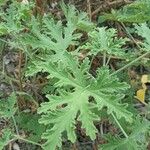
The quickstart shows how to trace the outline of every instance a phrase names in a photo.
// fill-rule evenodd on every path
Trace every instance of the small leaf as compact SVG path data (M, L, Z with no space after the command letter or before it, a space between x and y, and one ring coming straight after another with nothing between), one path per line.
M147 83L148 81L148 75L142 75L141 82L143 83Z
M124 49L122 48L128 40L127 38L117 38L117 30L113 28L107 29L104 27L100 27L102 28L95 28L95 30L88 33L89 38L88 42L85 43L85 45L81 46L81 49L89 49L91 54L97 55L100 51L100 53L106 52L107 54L108 55L113 56L111 55L115 56L120 57L118 56L124 57L126 55Z
M141 89L137 91L136 94L135 98L136 98L141 102L144 104L145 104L145 95L146 89Z
M136 98L141 102L146 105L145 100L145 95L147 88L146 83L149 83L150 82L149 77L149 76L145 74L146 75L142 75L141 80L142 85L143 89L139 89L136 93L135 99Z
M149 75L142 75L141 80L142 85L143 89L147 90L145 89L147 89L146 83L150 83Z

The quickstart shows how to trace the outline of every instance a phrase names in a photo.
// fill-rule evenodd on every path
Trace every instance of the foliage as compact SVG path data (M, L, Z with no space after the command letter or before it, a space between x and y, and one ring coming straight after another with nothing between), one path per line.
M97 131L93 123L99 120L98 115L91 111L94 108L99 110L106 106L108 114L115 113L119 120L122 116L128 121L132 122L132 115L125 109L127 108L118 102L125 96L121 93L129 86L124 83L120 83L116 77L111 77L108 68L102 68L97 71L97 77L93 78L88 72L90 67L88 59L85 59L82 64L78 62L77 58L66 51L67 47L71 44L76 44L71 42L74 36L72 29L71 28L70 36L68 36L68 32L64 33L63 37L60 41L64 43L68 43L65 47L58 45L59 41L53 44L51 41L56 38L53 36L57 35L57 39L61 37L56 34L58 31L58 24L54 24L53 27L47 35L51 35L47 39L43 40L47 43L37 42L46 45L52 45L48 47L54 50L56 54L52 55L54 59L38 60L32 61L32 65L28 67L29 69L26 76L33 75L38 71L39 73L40 71L49 73L48 78L57 78L57 79L54 85L57 87L62 87L59 92L59 95L47 95L47 97L50 101L41 104L38 112L43 115L39 122L48 125L52 125L45 131L47 132L43 134L43 138L47 140L46 144L44 146L46 150L50 148L55 150L56 146L61 146L61 137L63 132L66 131L68 136L68 138L71 142L75 142L76 138L75 133L75 129L76 119L82 122L82 128L85 128L87 135L92 139L96 138L95 134ZM124 40L120 39L113 42L114 32L113 28L110 33L105 35L106 37L106 43L112 42L112 48L115 44L117 51L122 50L117 48L124 44ZM66 86L73 88L72 92L68 92L62 89ZM89 98L91 95L95 100L93 102L89 102ZM68 23L68 27L65 31L69 29L69 26L73 27L67 19ZM35 30L38 35L41 39L42 35ZM111 48L105 50L109 53ZM59 28L63 28L60 23ZM103 44L103 40L98 43ZM104 34L105 34L105 30L102 27ZM80 98L77 97L80 95ZM67 37L67 39L64 38Z
M150 125L148 120L143 120L142 122L140 118L136 118L134 122L134 124L132 128L132 131L128 137L123 139L122 138L114 137L110 135L107 138L107 139L109 142L108 144L104 144L102 148L102 150L120 150L118 149L127 150L125 149L132 150L145 150L147 146L146 137L147 139L147 133L146 135L147 130L149 130Z
M123 9L117 10L112 10L111 13L106 13L103 15L99 17L99 21L101 22L105 20L110 20L122 22L137 23L143 23L150 20L150 18L148 14L149 14L150 10L150 1L148 0L139 0L137 1L136 1L130 4L123 7Z
M91 30L94 26L93 24L87 21L87 15L84 13L80 13L72 6L69 7L64 5L62 2L61 7L64 12L67 21L65 25L61 25L64 23L61 21L56 21L52 18L51 18L47 15L44 16L42 20L42 24L39 23L37 19L33 17L31 21L31 34L29 34L23 35L22 43L24 46L29 45L34 50L40 50L39 52L41 53L41 49L45 51L45 52L49 54L48 56L50 60L56 62L64 58L63 55L67 48L71 45L75 45L79 44L77 40L81 37L80 33L74 32L78 29L79 30L87 30L87 31ZM44 56L43 60L48 58ZM64 61L66 60L61 60Z
M86 129L86 134L92 138L90 139L95 139L95 134L97 131L93 123L93 122L98 120L98 115L93 113L91 108L102 109L105 105L108 110L108 114L115 112L118 118L124 117L128 121L132 121L131 115L126 109L123 105L119 104L119 100L124 96L118 92L124 90L129 86L123 83L119 83L115 77L110 79L110 77L108 69L100 69L98 72L97 78L93 78L88 75L87 69L88 61L84 62L78 68L77 62L72 59L67 60L70 61L68 69L64 70L59 69L58 67L50 63L47 64L43 63L37 65L41 66L43 70L49 72L51 77L55 77L59 79L59 81L55 83L57 86L61 86L70 85L74 88L74 91L70 93L64 91L60 92L59 96L54 95L54 96L47 95L50 102L43 103L39 109L39 113L45 113L40 120L40 123L47 125L52 123L53 127L47 130L47 132L42 137L48 140L47 144L47 150L50 145L53 150L60 141L55 140L60 138L62 132L66 130L70 141L75 142L76 137L75 136L74 129L75 119L79 119L82 123L82 127ZM91 95L95 98L95 102L88 103L88 100ZM80 115L77 117L79 111ZM64 104L67 107L63 107ZM116 95L114 94L116 91ZM78 97L80 94L80 98ZM67 122L66 119L64 119L67 118Z
M13 93L7 98L9 99L1 99L0 104L0 116L3 118L8 118L9 119L10 118L15 114L16 110L15 103L16 105L16 97L15 93Z
M11 119L14 115L16 111L16 106L15 108L16 101L16 97L15 93L13 93L6 99L1 99L0 102L0 119ZM3 136L0 139L0 149L3 149L5 145L6 146L9 142L9 141L11 138L11 130L9 128L5 128L1 131L2 135L0 135L1 136Z
M132 150L145 149L148 144L149 132L149 120L145 117L138 115L138 111L135 111L133 99L134 91L133 87L128 84L130 80L126 72L125 77L120 76L124 70L147 55L137 56L143 53L148 54L150 42L149 37L150 29L146 23L142 24L134 25L134 29L139 39L142 50L137 50L138 54L128 63L126 59L132 54L127 49L127 44L131 42L129 38L120 37L117 30L113 28L103 27L98 27L90 21L86 13L77 11L73 5L66 5L62 2L60 6L63 13L60 20L47 13L42 16L34 15L33 10L35 7L34 3L30 3L11 2L5 11L3 11L3 6L0 10L0 37L9 49L14 50L23 56L24 66L20 60L16 70L18 74L14 75L18 79L13 79L8 76L4 66L3 74L8 81L10 81L13 92L10 95L0 99L0 112L1 118L11 122L6 130L4 128L0 142L2 148L10 142L8 141L20 139L33 144L40 146L45 150L54 150L63 147L62 143L64 138L74 143L78 139L76 132L80 123L81 125L81 130L85 131L86 136L93 141L97 138L98 131L96 124L103 120L102 116L106 116L108 122L114 122L113 127L121 129L115 134L108 134L106 137L106 144L102 145L102 149L107 150L127 149ZM144 22L149 19L147 13L149 9L148 1L138 1L126 6L120 11L114 12L115 18L110 15L104 15L108 19L123 22L132 22L133 19L136 22ZM28 109L23 110L22 104L29 104L29 106L34 107L32 100L27 102L24 96L20 97L19 93L27 93L29 99L34 96L36 106L35 110L30 109L27 114ZM30 90L29 88L31 80L36 81L38 75L41 75L46 81L42 86L35 83ZM93 76L90 72L93 66L94 58L100 56L100 65L94 71L97 73ZM21 128L27 136L27 139L23 139L18 132ZM38 96L39 86L43 95ZM145 10L142 14L138 13L141 10ZM79 55L83 55L83 58L80 59ZM82 51L86 51L85 57ZM87 37L82 41L83 36ZM134 17L139 17L136 21ZM120 130L123 134L119 134Z
M139 25L135 25L135 29L136 29L138 35L144 38L145 41L142 43L141 44L143 47L145 51L150 51L150 39L149 38L150 30L147 24L146 23Z
M126 39L120 38L118 40L117 36L117 32L116 30L112 28L111 30L111 28L107 29L104 27L100 28L96 28L95 30L88 33L89 37L89 42L88 42L82 47L80 48L89 49L91 50L90 53L91 54L97 55L100 51L102 53L106 52L108 55L121 56L125 56L125 52L122 50L122 46L124 46L126 41L127 41L127 37Z
M36 142L40 141L42 133L45 131L45 126L42 125L38 123L39 116L36 114L22 113L18 116L16 116L16 120L18 123L20 128L24 130L29 133L29 135L28 139L33 141Z
M0 149L2 150L4 147L5 146L9 143L10 137L11 135L11 131L8 129L3 129L2 132L2 136L0 140Z
M12 3L9 8L8 7L5 13L3 13L3 9L0 9L1 11L0 15L2 22L0 24L0 35L10 34L10 32L12 36L13 34L12 38L15 38L19 32L23 31L24 27L22 23L23 22L24 22L25 20L26 24L29 19L30 15L30 9L33 7L26 5L24 5L20 3L16 2Z

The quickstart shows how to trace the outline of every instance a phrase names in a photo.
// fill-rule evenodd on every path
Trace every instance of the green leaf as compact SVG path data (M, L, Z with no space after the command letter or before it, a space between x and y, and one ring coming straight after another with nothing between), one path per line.
M92 54L96 55L100 52L101 53L105 52L109 55L120 56L125 56L125 52L122 48L123 45L125 45L125 43L127 40L128 39L118 38L117 37L117 31L114 29L113 28L107 29L104 27L100 27L102 28L96 28L95 30L88 33L89 37L89 41L84 45L80 48L88 49L90 50L90 54Z
M71 23L74 27L75 25L77 29L88 32L92 30L93 30L94 26L95 25L91 22L89 20L87 13L83 12L76 11L78 10L72 5L65 5L63 1L61 4L61 7L68 22L69 23Z
M1 99L0 102L0 116L6 118L10 119L8 118L10 118L15 114L16 110L15 103L16 105L16 97L15 93L13 93L6 99Z
M4 35L7 34L7 29L2 22L0 25L0 35Z
M17 116L15 116L15 117L17 124L19 127L20 128L26 132L28 133L26 134L30 136L27 137L27 139L35 142L39 142L39 141L41 138L42 133L45 131L45 126L40 124L39 124L38 120L40 117L40 116L36 114L21 113Z
M88 96L86 92L84 93L79 92L81 91L77 91L73 93L64 93L59 96L50 96L48 97L50 101L51 102L43 103L39 109L38 113L45 113L39 121L44 124L47 125L53 125L53 127L52 128L47 130L45 134L43 134L43 138L48 140L45 144L46 149L50 148L50 146L52 150L56 148L56 146L61 146L60 144L61 140L60 139L62 135L63 132L66 131L69 140L74 143L76 140L75 129L76 119L78 112L80 112L79 119L82 123L82 127L86 129L86 134L90 136L93 139L95 139L97 130L93 123L95 121L99 119L99 117L91 111L91 108L92 104L88 103ZM63 108L63 105L67 105L65 106ZM78 97L80 94L80 98Z
M26 47L31 47L35 50L40 52L41 54L41 49L45 51L48 56L44 55L43 59L51 59L51 61L55 62L60 61L64 62L65 61L63 56L67 48L72 45L79 45L78 40L81 36L83 34L77 32L77 29L85 28L83 29L87 30L92 30L89 28L93 28L93 24L88 21L88 19L87 14L83 13L79 13L75 8L73 5L69 6L62 3L61 6L62 9L66 18L66 23L62 23L62 21L56 21L52 18L49 17L51 16L45 15L42 19L42 23L40 24L36 18L32 17L32 19L29 27L31 30L30 29L30 34L28 33L23 35L22 38L22 42L25 48Z
M75 89L71 92L59 91L59 96L53 95L54 96L47 95L49 102L42 103L38 111L42 116L39 122L46 125L50 125L53 127L48 128L45 134L43 134L43 138L48 140L45 145L47 148L51 145L52 149L56 149L56 146L60 146L62 134L65 130L67 132L68 138L72 143L76 140L74 131L76 122L76 117L82 124L82 128L86 129L86 133L91 139L95 139L97 131L96 127L94 126L94 122L99 120L98 115L93 112L92 108L99 110L103 108L103 107L107 107L108 114L115 113L118 119L122 118L122 117L131 122L132 121L132 117L131 113L126 110L126 106L118 102L123 98L122 92L129 87L124 83L120 83L116 77L110 75L107 68L103 68L99 69L98 73L96 78L93 78L88 72L89 65L89 61L85 60L84 62L80 64L68 53L65 55L68 59L68 65L63 71L61 68L61 63L57 66L49 62L43 62L35 67L41 66L39 70L43 69L44 72L47 72L51 75L47 76L51 78L56 78L59 80L55 83L58 87L62 87L66 85L69 85ZM89 97L94 97L94 101L89 102Z
M146 23L144 23L140 25L135 25L135 28L139 36L143 37L144 38L144 42L141 44L144 48L145 51L150 51L150 37L149 39L150 35L150 29Z
M5 12L5 13L0 14L2 19L2 24L4 25L5 29L7 29L8 33L7 31L8 35L10 32L11 34L10 36L14 35L14 37L13 38L17 36L21 36L20 35L16 35L25 28L23 27L22 22L22 21L26 21L26 24L29 20L30 16L30 10L32 7L32 5L23 5L22 3L14 1L14 2L9 5Z
M149 14L150 10L150 1L148 0L137 0L137 1L130 3L132 4L126 5L122 8L119 10L112 10L111 13L106 13L103 15L99 17L99 23L102 20L110 20L122 22L137 23L143 23L150 20Z
M103 147L99 150L111 150L109 149L114 150L121 150L119 149L124 150L140 150L139 146L138 148L137 145L137 144L134 140L130 139L131 140L127 139L123 139L111 137L110 137L106 139L110 142L107 144L105 144L100 147Z
M91 104L93 105L86 103L88 104L84 103L86 104L82 104L82 108L84 109L80 109L80 115L78 120L82 122L82 128L85 129L86 129L86 135L88 135L93 141L96 137L95 136L97 132L97 130L93 122L96 121L98 121L100 119L98 115L93 112L92 111L92 107L94 107L94 104Z
M131 131L132 131L128 137L128 138L113 137L110 135L109 134L106 138L108 142L108 143L103 145L102 148L102 150L111 150L109 149L114 150L127 150L125 149L132 150L145 150L147 146L146 137L147 139L147 133L150 127L150 122L147 120L142 120L138 117L137 117L132 125Z
M78 121L80 121L82 125L80 126L84 129L87 136L94 140L96 137L97 130L94 123L100 120L99 114L95 113L103 108L107 108L107 113L109 114L114 113L118 119L123 118L127 121L132 122L132 114L127 109L126 104L122 104L121 101L124 96L123 92L130 87L125 83L121 83L116 76L111 76L108 68L102 68L98 69L96 77L93 77L89 72L91 66L88 58L80 62L74 52L69 52L67 48L71 45L77 45L81 34L77 33L78 26L84 19L84 15L77 12L73 6L66 6L62 4L62 8L66 18L66 23L62 23L61 21L55 22L55 20L46 16L44 16L41 24L37 23L36 19L33 17L33 23L31 27L31 35L23 37L24 45L30 46L41 53L41 50L45 50L46 54L42 55L38 54L38 58L33 60L28 68L26 75L31 76L39 72L43 72L47 74L47 79L54 81L53 86L57 88L57 92L52 95L48 94L46 96L48 101L42 103L37 113L41 114L41 118L39 122L47 127L46 131L43 133L42 138L46 141L43 146L45 150L54 150L58 147L60 147L65 133L67 137L73 144L76 140L76 135L75 131ZM90 53L94 54L105 51L110 55L115 55L120 56L125 55L121 48L125 43L126 39L116 38L116 30L112 29L96 28L95 31L88 32L91 37L90 45L92 48Z
M0 150L2 150L8 143L10 139L11 133L12 132L8 129L3 129L2 132L2 137L0 139Z

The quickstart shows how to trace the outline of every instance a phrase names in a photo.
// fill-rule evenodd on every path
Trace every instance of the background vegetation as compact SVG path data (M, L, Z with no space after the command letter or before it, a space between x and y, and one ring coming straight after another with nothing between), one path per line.
M133 1L127 0L101 1L95 0L61 1L37 0L33 1L26 0L20 1L0 0L0 58L1 56L0 66L0 149L5 150L56 150L54 149L75 150L145 150L149 149L150 129L150 61L150 29L149 24L150 0L139 0Z

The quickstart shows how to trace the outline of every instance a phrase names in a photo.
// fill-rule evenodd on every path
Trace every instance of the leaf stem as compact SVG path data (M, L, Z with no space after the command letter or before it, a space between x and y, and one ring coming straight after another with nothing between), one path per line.
M109 63L111 58L111 56L109 56L106 63L106 67Z
M16 132L17 135L19 135L19 132L17 124L15 119L13 115L11 117L13 121Z
M147 52L137 58L126 65L112 73L111 75L114 75L129 67L130 66L144 57L149 54L150 54L150 51Z
M112 114L112 115L115 121L124 135L127 139L128 137L128 135L127 134L117 119L113 113Z
M106 52L104 52L103 55L103 66L107 65L106 64Z
M90 63L90 67L92 67L92 65L95 55L93 55Z
M122 27L123 27L126 32L128 36L136 45L140 50L141 48L139 44L138 44L132 35L128 30L124 24L124 23L121 22Z
M42 147L42 145L33 141L26 139L23 138L17 135L14 135L15 138L29 143Z

